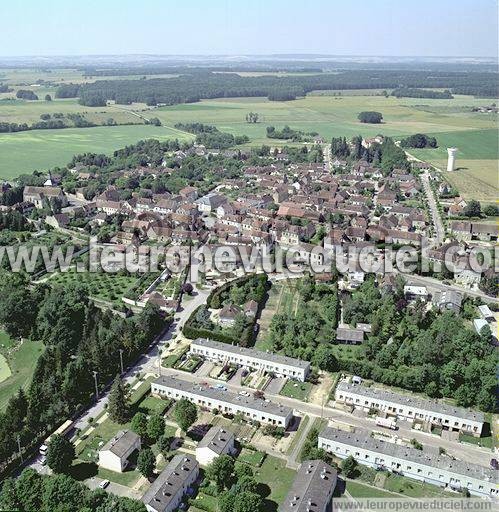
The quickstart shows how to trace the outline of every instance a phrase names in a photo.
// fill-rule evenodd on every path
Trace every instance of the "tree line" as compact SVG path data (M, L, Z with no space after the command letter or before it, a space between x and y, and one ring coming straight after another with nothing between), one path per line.
M410 148L434 148L438 147L437 138L429 136L425 134L418 133L410 136L404 139L402 139L400 143L401 147Z
M91 106L104 106L109 99L125 105L138 101L153 106L159 104L171 105L181 103L195 102L202 99L227 97L264 96L276 101L292 100L313 90L374 89L396 89L401 86L411 88L447 88L454 92L466 90L468 94L484 96L493 92L497 95L497 73L478 72L474 73L436 71L429 74L425 71L391 70L350 70L333 74L323 73L311 75L286 76L282 77L272 76L243 77L235 73L185 73L178 77L137 80L103 80L82 84L61 84L57 90L56 98L78 97L81 104Z
M424 89L404 87L400 87L392 91L391 95L398 98L404 97L415 98L445 99L453 99L453 95L451 94L450 90L446 89L443 91L439 91Z

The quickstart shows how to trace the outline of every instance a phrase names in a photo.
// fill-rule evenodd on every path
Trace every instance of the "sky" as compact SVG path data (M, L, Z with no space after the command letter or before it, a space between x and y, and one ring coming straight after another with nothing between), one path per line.
M17 2L2 2L0 9L0 56L164 54L185 55L240 55L282 53L317 53L335 55L498 57L498 16L496 0L235 0L87 0L78 1L58 0L24 0Z

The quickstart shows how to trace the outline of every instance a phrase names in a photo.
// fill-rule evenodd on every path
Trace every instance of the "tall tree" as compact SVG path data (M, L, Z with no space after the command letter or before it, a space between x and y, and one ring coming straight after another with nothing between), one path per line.
M181 399L176 403L174 411L174 416L176 421L182 430L186 432L192 424L196 421L197 417L197 407L186 399Z
M49 443L47 455L47 465L56 473L66 473L71 466L75 455L75 449L73 444L66 438L60 435L54 435L51 439Z
M114 381L110 392L108 406L108 413L111 420L120 424L125 424L130 418L130 406L128 396L128 390L118 374Z
M154 455L150 448L143 448L139 453L137 461L137 467L140 472L143 476L147 478L151 478L154 474L156 463Z
M215 459L206 469L206 474L207 478L215 483L219 492L221 492L224 488L228 488L230 485L232 474L234 470L234 460L231 456L224 454Z
M154 414L149 418L147 426L147 434L149 438L154 441L158 441L164 433L165 429L165 422L162 416L158 414Z
M145 439L147 435L148 427L148 423L147 416L141 412L137 412L133 417L131 423L131 427L133 431L143 439Z

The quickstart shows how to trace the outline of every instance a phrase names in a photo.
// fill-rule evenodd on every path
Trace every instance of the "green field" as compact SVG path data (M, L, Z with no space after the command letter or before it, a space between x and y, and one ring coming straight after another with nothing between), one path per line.
M7 360L4 355L0 353L0 382L2 382L11 376L11 371L9 366Z
M419 132L429 133L485 129L495 128L495 119L489 116L471 112L471 107L484 104L484 100L478 100L468 96L459 96L453 100L436 100L371 96L345 96L339 97L310 95L304 98L288 102L271 102L264 98L242 98L206 100L193 104L177 105L159 108L153 111L162 121L164 125L171 126L179 122L192 122L197 121L216 125L220 129L236 134L247 134L251 139L253 144L270 143L265 135L266 125L282 126L287 123L293 128L308 131L316 131L327 139L333 136L344 135L348 137L359 134L370 136L380 133L397 136ZM370 125L358 123L357 114L364 110L375 110L383 113L384 121L383 125ZM260 114L260 122L256 124L248 124L245 120L246 113L252 111ZM448 113L447 109L442 110L451 101L457 112Z
M39 342L26 340L16 348L16 344L5 332L0 330L0 355L2 356L0 362L0 410L5 409L8 401L20 388L26 388L29 384L37 361L43 349L43 345Z
M59 165L66 165L71 159L73 155L86 152L111 153L115 150L136 142L141 139L154 138L161 140L176 138L180 140L192 139L191 135L173 129L143 125L127 126L82 128L74 128L54 130L41 130L0 134L0 179L10 179L24 173L28 173L37 169L41 170Z
M261 484L263 496L267 495L264 500L262 510L266 512L276 511L278 507L282 504L289 490L296 475L295 471L286 467L286 461L272 456L267 456L260 468L256 469L254 473L256 481Z
M118 148L145 138L153 137L161 139L176 137L185 140L192 140L192 135L175 129L174 124L181 122L198 122L216 125L220 130L239 135L244 134L250 137L250 145L270 144L275 145L284 143L266 138L266 126L283 127L286 123L295 129L317 132L327 140L334 136L351 137L355 135L372 136L380 133L398 138L419 132L435 135L441 146L437 150L418 150L414 155L441 166L445 160L445 147L455 146L459 147L458 166L465 167L449 180L465 192L486 200L492 197L495 185L494 174L497 170L497 116L471 112L472 107L491 103L493 100L476 99L469 96L457 96L451 100L443 100L416 98L399 98L358 94L331 96L328 90L293 101L285 102L272 102L264 98L225 98L144 110L144 105L98 107L94 109L78 105L76 100L59 100L51 102L0 102L0 120L32 120L47 112L86 112L87 117L97 122L109 117L125 121L135 117L136 122L142 121L128 112L133 109L143 116L160 118L164 126L160 128L144 125L37 131L0 135L0 177L11 178L21 173L67 163L75 153L89 151L109 153ZM363 110L375 110L383 113L384 121L381 125L360 124L356 115ZM244 118L250 110L260 115L260 122L249 125ZM70 74L75 71L65 70Z

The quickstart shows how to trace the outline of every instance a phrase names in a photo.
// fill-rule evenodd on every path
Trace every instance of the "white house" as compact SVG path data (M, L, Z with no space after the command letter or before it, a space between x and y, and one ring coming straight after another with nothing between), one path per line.
M405 285L404 288L404 293L405 297L409 300L416 300L420 299L426 301L429 295L427 288L423 286Z
M142 501L149 512L171 512L177 510L189 488L196 482L199 474L199 465L195 458L189 455L183 454L177 454L173 458L152 484L143 496Z
M466 488L470 494L484 497L495 498L499 497L499 487L497 483L497 470L460 460L456 460L446 455L432 455L412 447L405 446L371 437L370 432L363 430L353 432L347 432L333 428L327 427L318 436L318 447L341 459L353 456L358 463L380 470L387 470L410 478L459 491Z
M98 465L106 469L118 472L123 472L128 466L130 457L132 453L141 448L141 441L139 436L135 433L128 430L121 431L107 443L102 448L99 453Z
M213 426L198 444L196 448L196 458L200 464L205 466L210 464L217 457L224 454L231 454L235 451L234 444L234 434L221 427Z
M224 363L231 363L251 369L259 370L275 374L279 376L285 377L304 382L310 371L310 364L309 362L277 354L260 351L251 348L247 348L218 342L210 339L198 338L191 343L190 352L210 360Z

